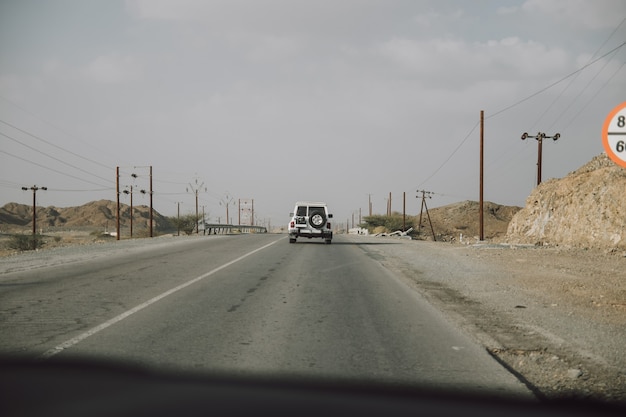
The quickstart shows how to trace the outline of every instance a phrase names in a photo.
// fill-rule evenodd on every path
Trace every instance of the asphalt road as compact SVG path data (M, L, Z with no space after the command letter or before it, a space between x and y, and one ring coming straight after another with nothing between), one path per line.
M39 358L89 356L129 360L151 366L200 371L359 379L528 395L528 390L469 337L450 324L444 316L363 250L365 244L338 235L331 246L317 240L302 240L290 245L286 236L275 235L202 236L182 243L167 244L69 263L0 275L0 353L25 355Z

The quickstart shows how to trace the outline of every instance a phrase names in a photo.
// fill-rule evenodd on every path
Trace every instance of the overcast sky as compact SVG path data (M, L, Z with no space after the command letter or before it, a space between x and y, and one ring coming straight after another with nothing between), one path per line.
M296 200L326 200L337 221L344 222L360 209L365 216L370 198L375 213L384 214L390 192L394 211L402 211L402 192L406 193L408 214L420 213L419 189L433 192L429 208L479 198L479 111L485 111L485 200L522 207L536 183L537 141L520 139L523 132L561 133L561 139L543 143L543 180L563 177L603 152L600 128L611 109L626 100L626 3L622 0L434 1L370 0L206 0L0 0L0 206L12 201L32 205L32 192L20 190L35 185L49 188L37 193L37 205L67 207L102 199L115 200L115 169L121 166L120 185L149 190L149 166L153 167L154 209L173 216L180 201L182 213L196 210L194 188L211 221L226 221L225 201L232 201L229 215L238 221L233 204L240 199L254 199L257 220L285 224ZM148 197L137 193L133 204L149 204Z

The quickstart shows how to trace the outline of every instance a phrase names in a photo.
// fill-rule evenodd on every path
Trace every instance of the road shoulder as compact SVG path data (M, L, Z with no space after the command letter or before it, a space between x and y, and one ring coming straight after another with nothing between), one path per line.
M492 355L546 398L591 398L626 401L626 374L623 368L626 358L623 347L626 342L626 283L620 278L626 259L619 254L588 250L539 247L518 247L502 245L466 245L387 238L351 236L351 240L386 267L402 277L414 288L487 349Z

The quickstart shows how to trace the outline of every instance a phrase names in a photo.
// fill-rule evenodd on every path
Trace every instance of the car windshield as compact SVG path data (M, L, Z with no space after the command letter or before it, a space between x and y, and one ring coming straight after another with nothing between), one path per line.
M278 1L51 1L26 0L0 3L0 362L48 364L76 360L109 362L176 374L231 377L239 380L336 382L528 400L590 399L601 404L626 403L626 256L626 126L626 2L613 0L577 2L519 0L468 2L458 0ZM38 384L19 401L35 405L47 390Z

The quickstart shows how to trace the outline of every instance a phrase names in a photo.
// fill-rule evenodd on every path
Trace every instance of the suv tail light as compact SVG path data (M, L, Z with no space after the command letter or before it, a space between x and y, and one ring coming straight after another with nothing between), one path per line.
M292 221L290 223L290 228L295 228L295 223L296 222Z
M329 222L327 222L326 228L329 229L331 229L331 223Z

